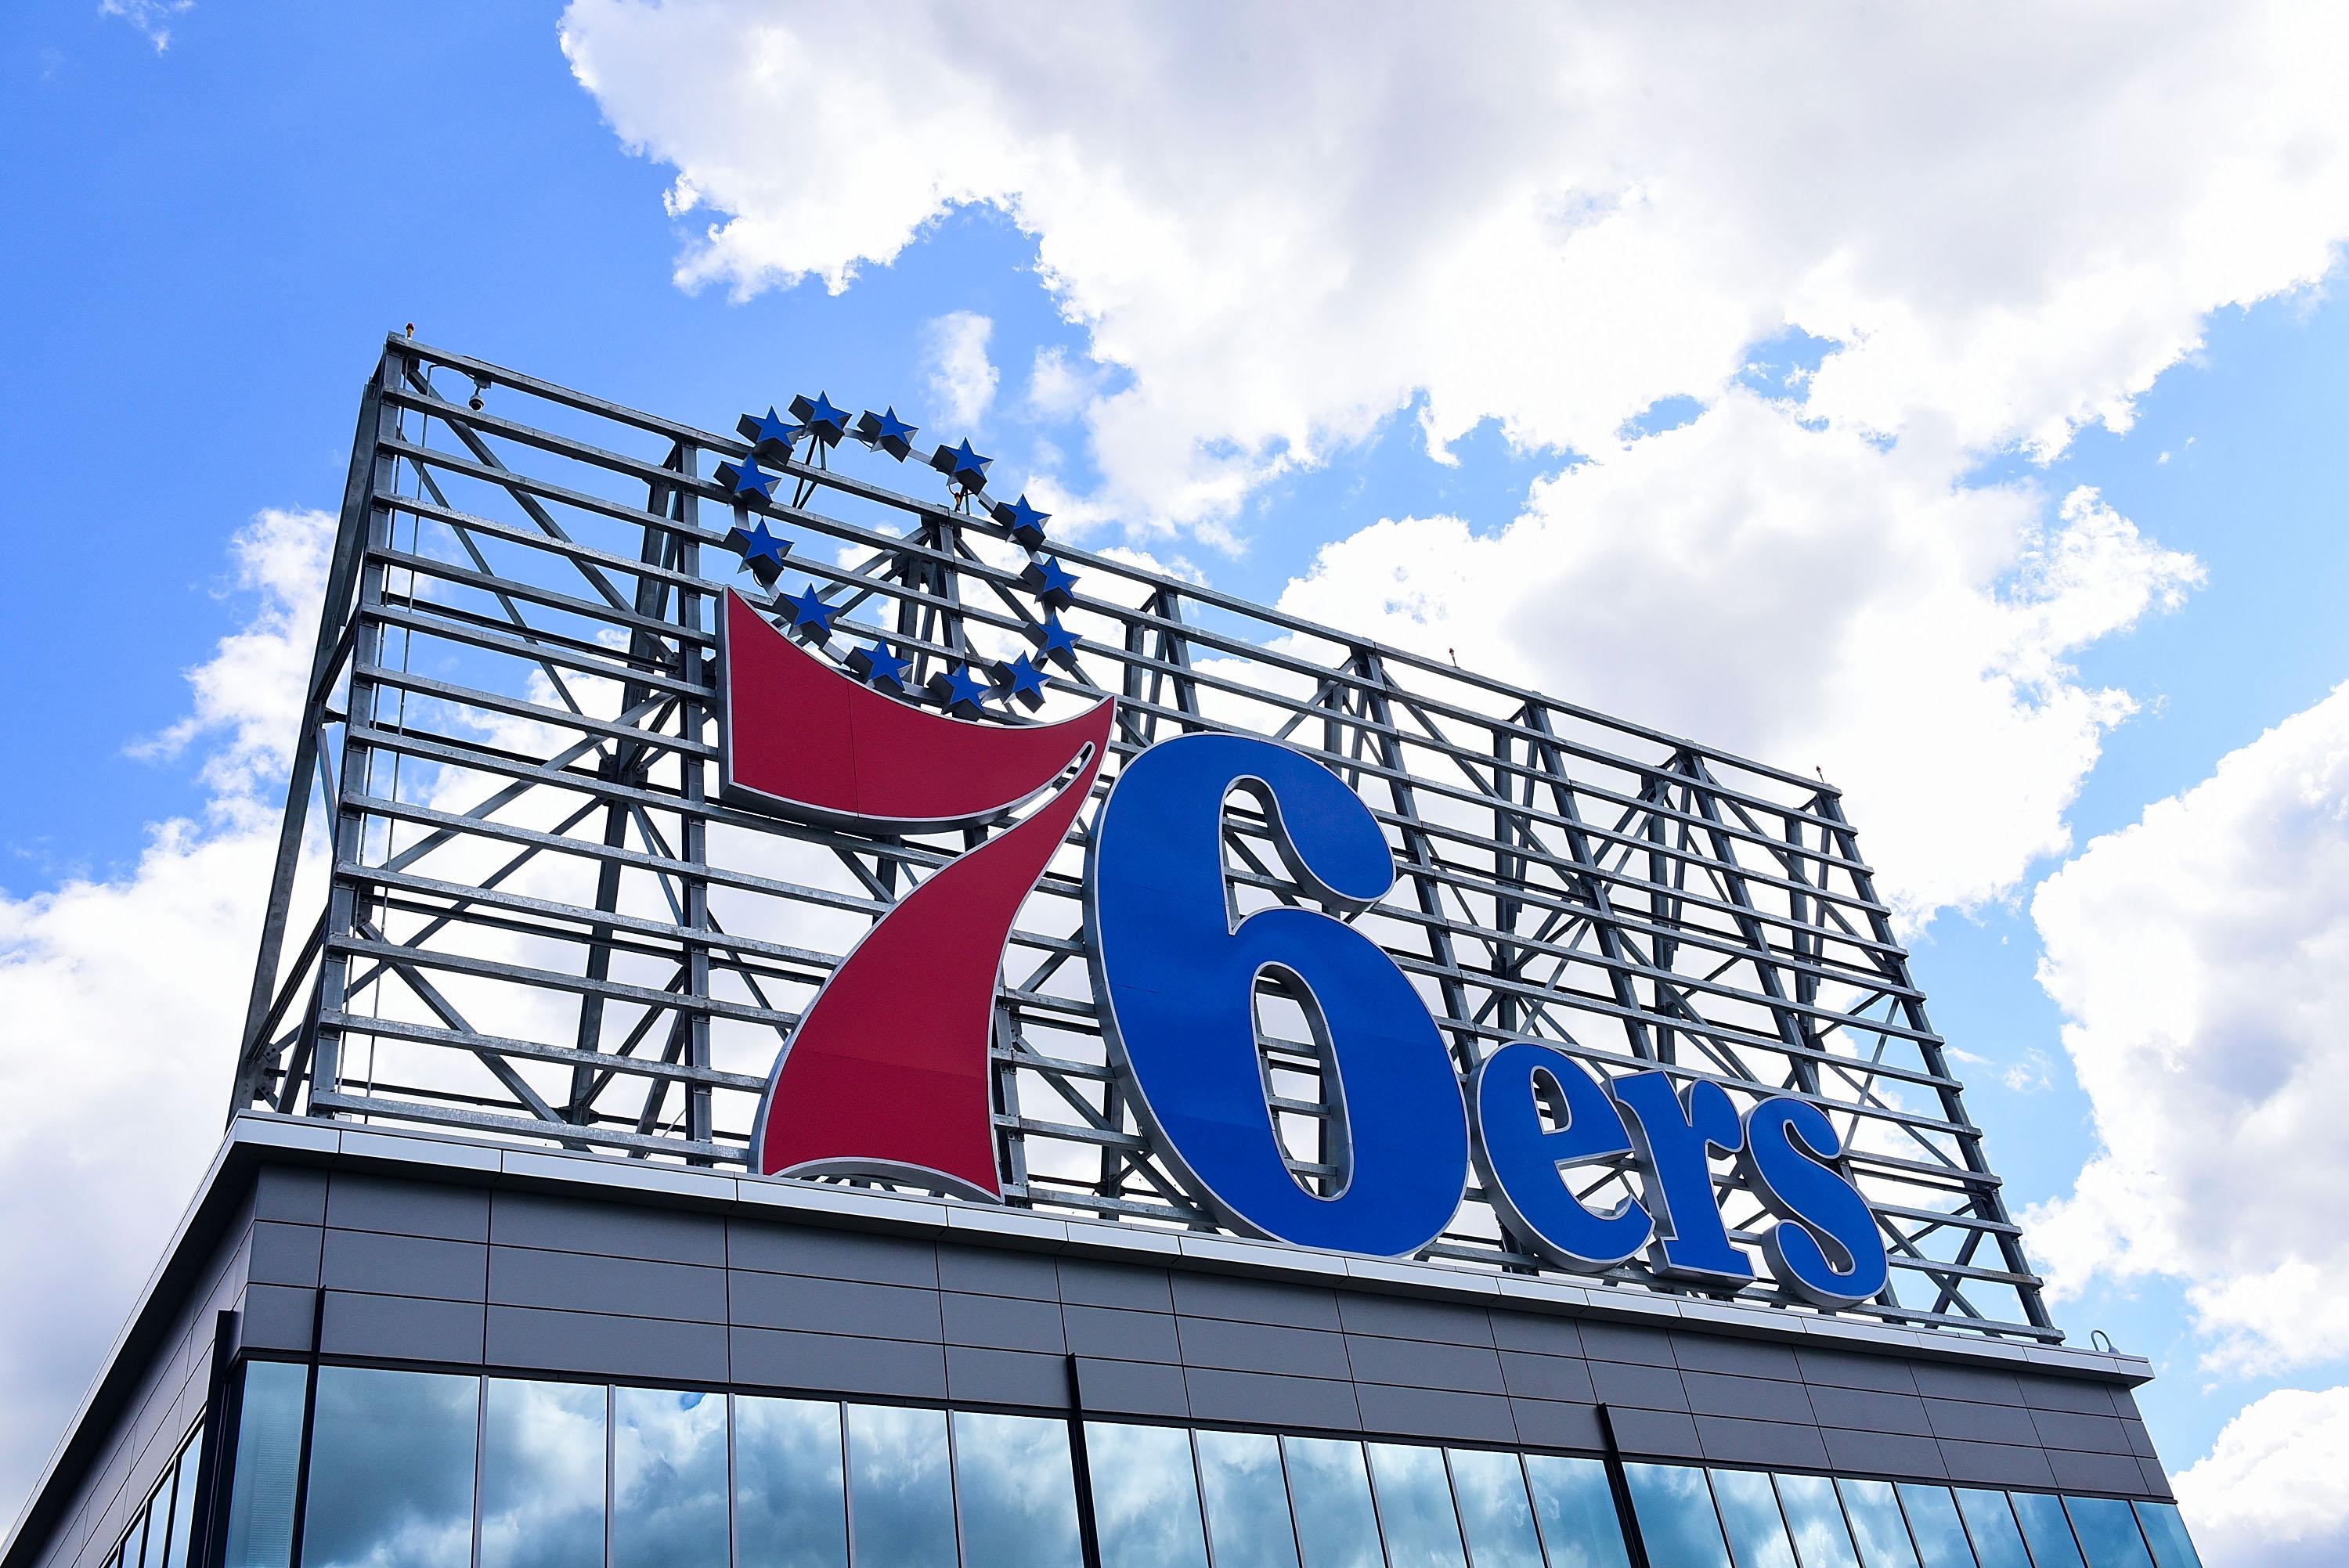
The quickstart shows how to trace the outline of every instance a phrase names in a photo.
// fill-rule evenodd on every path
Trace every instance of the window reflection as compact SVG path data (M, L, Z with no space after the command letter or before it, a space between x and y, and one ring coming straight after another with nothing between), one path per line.
M602 1568L604 1562L606 1389L600 1386L492 1378L487 1385L481 1472L480 1568Z
M946 1413L940 1410L851 1405L847 1408L849 1513L853 1561L864 1568L956 1568L957 1557Z
M610 1568L729 1568L726 1400L722 1395L620 1387L613 1396L613 1482Z
M1525 1466L1550 1568L1628 1568L1628 1551L1605 1466L1598 1460L1528 1454Z
M841 1411L834 1403L740 1396L734 1402L737 1535L740 1568L846 1568L847 1548Z
M1283 1437L1282 1443L1304 1568L1383 1568L1374 1510L1360 1443L1349 1440Z
M2202 1568L2199 1554L2192 1543L2176 1504L2141 1501L2134 1505L2158 1568Z
M1208 1532L1215 1568L1298 1568L1299 1562L1278 1440L1270 1435L1203 1430L1195 1435Z
M2064 1500L2073 1528L2090 1568L2153 1568L2150 1557L2128 1502L2116 1499L2074 1498Z
M1836 1482L1865 1568L1920 1568L1891 1482L1841 1479Z
M307 1378L306 1367L290 1363L255 1361L245 1367L224 1558L225 1568L286 1568L291 1552L294 1503Z
M1206 1550L1189 1433L1183 1429L1088 1422L1085 1429L1089 1472L1102 1568L1206 1568ZM1278 1524L1284 1539L1289 1531L1285 1516Z
M189 1543L195 1511L196 1476L200 1460L202 1430L201 1425L195 1434L189 1439L179 1459L174 1487L175 1504L171 1520L170 1543L165 1568L181 1568L189 1560ZM2163 1568L2170 1568L2166 1561Z
M141 1522L143 1543L137 1560L142 1568L160 1568L167 1539L171 1499L171 1474L167 1470L157 1485L143 1511Z
M1954 1491L1980 1568L2033 1568L2009 1502L2003 1491L1957 1487Z
M2051 1494L2018 1492L2010 1496L2035 1568L2084 1568L2061 1500Z
M1442 1450L1425 1446L1372 1443L1366 1446L1376 1498L1378 1523L1382 1526L1389 1568L1465 1568L1465 1556Z
M1803 1568L1857 1568L1857 1560L1832 1481L1823 1477L1780 1474L1775 1478L1783 1510Z
M1623 1466L1637 1519L1651 1568L1729 1568L1730 1562L1702 1470L1692 1468L1635 1463Z
M1542 1556L1521 1462L1516 1454L1485 1450L1454 1449L1449 1454L1453 1488L1473 1568L1543 1568Z
M1713 1470L1711 1477L1716 1504L1737 1568L1795 1568L1795 1558L1769 1476L1765 1472Z
M326 1366L318 1372L302 1554L303 1568L466 1568L471 1562L479 1378L468 1377Z
M1081 1568L1082 1560L1067 1422L1019 1416L957 1412L953 1417L957 1501L960 1513L965 1568Z
M1924 1568L1978 1568L1954 1501L1948 1488L1903 1482L1896 1488Z

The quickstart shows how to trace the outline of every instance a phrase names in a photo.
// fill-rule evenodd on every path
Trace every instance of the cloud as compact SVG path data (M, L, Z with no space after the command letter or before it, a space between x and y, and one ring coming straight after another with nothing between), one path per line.
M0 892L0 1016L10 1019L10 1049L0 1053L0 1099L13 1109L0 1127L0 1233L10 1237L9 1267L1 1273L0 1494L27 1491L215 1148L225 1115L243 996L240 978L251 973L275 836L274 778L282 779L309 659L333 517L316 511L264 511L233 542L241 587L260 596L253 620L188 676L195 698L191 717L167 732L159 752L208 747L202 772L212 792L202 819L154 823L135 870L111 882L78 881L21 899Z
M1699 25L1665 12L1487 5L1433 27L1402 5L1068 12L917 3L881 47L860 46L832 12L736 0L574 0L560 26L569 64L627 146L677 170L670 211L706 216L676 275L743 294L814 278L837 292L960 205L997 208L1035 238L1040 274L1099 363L1131 372L1088 406L1106 505L1144 527L1228 518L1255 486L1414 406L1434 449L1493 418L1522 446L1596 454L1641 408L1679 394L1716 400L1764 341L1793 326L1835 346L1807 386L1814 418L1952 450L2024 441L2051 451L2084 421L2127 425L2135 396L2197 343L2204 314L2320 279L2349 226L2349 113L2333 66L2349 48L2349 11L2287 3L1969 10L1817 6L1797 15L1716 5ZM785 115L799 132L786 150L765 131Z
M98 15L123 20L148 38L159 55L167 51L171 41L171 26L172 19L192 9L195 0L100 0Z
M2283 1388L2262 1397L2228 1421L2208 1456L2171 1480L2205 1562L2234 1568L2327 1568L2349 1559L2349 1473L2340 1460L2349 1449L2349 1387L2313 1392Z
M2182 1281L2199 1330L2212 1340L2205 1363L2221 1371L2266 1372L2349 1355L2349 1234L2333 1220L2349 1203L2349 1152L2334 1110L2349 1094L2349 1055L2342 1049L2341 1018L2349 1015L2349 685L2223 758L2205 782L2147 808L2137 823L2096 840L2040 888L2031 907L2045 949L2038 977L2066 1016L2063 1042L2092 1107L2099 1147L2068 1195L2027 1215L2038 1257L2060 1294L2075 1293L2093 1279L2162 1275Z
M2177 603L2200 573L2192 558L2159 548L2087 489L2068 495L2045 524L2044 499L2030 486L1954 488L1936 463L1844 431L1787 433L1795 411L1735 392L1704 418L1535 485L1526 513L1490 536L1450 517L1383 521L1327 547L1281 597L1282 608L1475 667L1506 671L1557 696L1806 771L1816 765L1848 793L1849 811L1886 895L1910 919L2010 892L2033 858L2068 848L2064 815L2108 727L2133 710L2127 694L2083 683L2065 662L2072 653Z
M933 319L926 327L926 381L930 393L942 401L941 416L947 424L962 431L974 428L990 408L1000 377L987 351L994 323L986 315L959 310Z

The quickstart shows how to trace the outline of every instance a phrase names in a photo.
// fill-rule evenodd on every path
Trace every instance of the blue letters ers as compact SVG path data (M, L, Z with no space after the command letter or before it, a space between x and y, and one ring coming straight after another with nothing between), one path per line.
M1754 1277L1747 1255L1731 1242L1713 1192L1713 1157L1734 1156L1744 1185L1772 1216L1758 1240L1773 1274L1785 1289L1824 1308L1856 1305L1885 1288L1887 1254L1867 1203L1836 1167L1842 1145L1816 1106L1785 1096L1764 1098L1741 1116L1721 1084L1649 1069L1601 1083L1574 1056L1531 1041L1505 1044L1476 1067L1464 1097L1448 1052L1424 1004L1386 952L1342 920L1378 901L1393 882L1393 860L1370 808L1318 761L1269 739L1202 733L1160 743L1128 762L1099 814L1086 861L1090 962L1109 1049L1132 1083L1138 1114L1186 1186L1233 1229L1298 1244L1384 1256L1410 1255L1437 1237L1458 1208L1470 1158L1504 1224L1527 1249L1563 1268L1599 1273L1648 1248L1659 1274L1730 1290ZM1324 1060L1323 1086L1345 1130L1329 1196L1308 1191L1286 1167L1258 1059L1254 987L1269 972L1303 1002ZM1295 884L1330 913L1276 906L1234 921L1221 851L1225 802L1237 791L1260 808ZM1568 1184L1571 1170L1629 1159L1642 1201L1595 1213Z

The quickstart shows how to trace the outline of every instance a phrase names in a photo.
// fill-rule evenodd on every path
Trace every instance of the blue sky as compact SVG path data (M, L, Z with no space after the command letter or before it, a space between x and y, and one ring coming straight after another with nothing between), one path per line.
M202 745L166 759L133 752L189 711L185 672L254 616L257 594L236 589L232 539L263 508L332 508L338 496L357 390L383 333L411 320L426 339L719 428L742 408L822 388L850 406L889 403L938 434L934 322L957 311L984 316L1000 387L968 434L1110 517L1090 539L1130 541L1254 598L1279 598L1327 547L1387 519L1447 514L1495 541L1529 508L1529 486L1583 465L1630 474L1651 433L1693 437L1741 384L1786 397L1785 371L1888 354L1901 316L1847 344L1778 325L1729 342L1770 372L1683 375L1702 356L1671 344L1557 363L1556 378L1635 389L1569 409L1514 390L1503 362L1297 379L1294 419L1254 380L1168 392L1167 351L1117 303L1136 276L1092 263L1072 208L1038 196L916 211L897 248L846 245L847 287L790 280L797 238L763 258L730 241L698 288L674 281L712 222L765 201L791 220L811 175L761 181L720 165L822 161L843 130L834 105L777 102L769 117L732 119L582 49L587 90L544 8L417 3L391 9L205 4L165 15L170 43L92 5L34 2L0 15L0 117L10 220L0 306L14 371L0 459L16 569L0 581L0 717L24 754L0 779L0 890L26 902L72 882L133 882L157 822L213 807ZM2282 235L2269 273L2240 256L2227 282L2178 285L2157 302L2202 346L2067 370L2091 404L2143 379L2127 430L2084 421L2050 462L2026 449L2035 416L2001 424L1954 395L1869 405L1837 383L1818 420L1862 423L1903 454L1948 440L1947 485L1988 495L2020 485L2043 521L2079 485L2162 547L2201 563L2177 609L2135 614L2064 651L2073 687L2127 689L2138 710L2095 737L2058 854L2023 834L2013 867L1923 929L1915 957L1942 1033L1980 1057L1968 1093L2018 1207L2064 1198L2097 1149L2090 1106L2058 1034L2064 1014L2035 975L2045 940L2029 902L2039 882L2097 836L2119 831L2347 680L2349 315L2321 260L2349 223L2333 226ZM2145 1399L2174 1470L2203 1457L2228 1421L2271 1389L2342 1385L2349 1360L2216 1364L2184 1293L2199 1275L2107 1265L2057 1311L2076 1337L2097 1326L2163 1367ZM1206 456L1246 470L1228 504L1136 514L1159 459L1107 431L1122 392L1164 418L1231 406L1230 426L1200 428ZM1889 263L1857 298L1939 302L1966 281ZM1066 407L1030 399L1031 366L1051 350L1090 380ZM583 38L664 25L613 5L574 17ZM2116 243L2161 253L2135 212L2115 213ZM674 217L662 203L684 168L702 204ZM985 179L957 164L932 185L988 194ZM1449 440L1449 463L1430 457L1428 428Z

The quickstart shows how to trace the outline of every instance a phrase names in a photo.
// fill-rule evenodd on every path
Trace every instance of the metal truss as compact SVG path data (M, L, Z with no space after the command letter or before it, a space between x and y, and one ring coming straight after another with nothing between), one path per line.
M812 585L841 614L822 649L835 657L884 635L912 661L913 689L941 669L1034 651L1043 616L1026 551L967 492L876 448L801 446L763 519L791 546L781 578L761 586L727 539L754 521L711 476L743 443L394 336L365 392L233 1091L233 1104L367 1122L424 1124L647 1160L739 1166L765 1075L814 989L874 919L987 830L885 840L737 810L718 798L714 626L725 585L768 607ZM1802 1095L1830 1113L1891 1252L1891 1284L1859 1311L1893 1323L2058 1340L1868 867L1830 787L1057 542L1044 547L1079 578L1060 613L1076 650L1051 662L1045 720L1114 693L1119 724L1112 766L1164 736L1218 727L1273 736L1313 752L1358 790L1385 825L1400 872L1392 892L1357 923L1392 952L1427 1001L1463 1071L1505 1041L1543 1040L1609 1074L1651 1068L1722 1082L1742 1104L1760 1093ZM1081 944L1082 820L1025 907L1006 954L993 1043L1000 1171L1013 1204L1148 1225L1211 1228L1143 1140L1102 1049ZM1266 1087L1300 1181L1334 1178L1320 1058L1301 1008L1268 982L1257 1006ZM1227 863L1237 908L1295 900L1261 823L1236 808L1227 823ZM1547 1266L1511 1247L1475 1187L1431 1257L1532 1274ZM1770 1218L1725 1171L1717 1176L1733 1236L1751 1245ZM1594 1167L1590 1200L1629 1194L1630 1171ZM1632 1264L1605 1277L1620 1287L1681 1291ZM1741 1299L1806 1311L1758 1280Z

